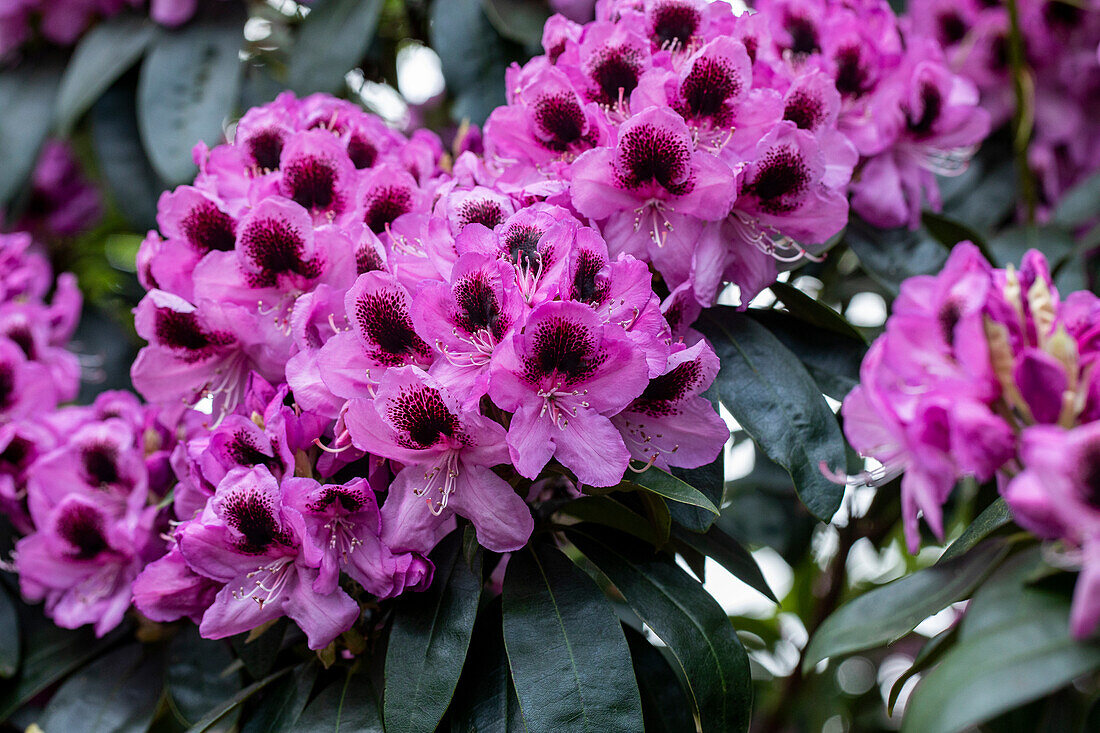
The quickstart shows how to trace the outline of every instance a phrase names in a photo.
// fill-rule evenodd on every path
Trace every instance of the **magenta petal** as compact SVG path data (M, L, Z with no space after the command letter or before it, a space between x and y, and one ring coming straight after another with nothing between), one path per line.
M461 465L454 492L451 496L449 506L472 522L475 527L479 544L493 552L508 552L517 550L524 546L533 530L534 522L527 504L506 481L484 466L473 466Z

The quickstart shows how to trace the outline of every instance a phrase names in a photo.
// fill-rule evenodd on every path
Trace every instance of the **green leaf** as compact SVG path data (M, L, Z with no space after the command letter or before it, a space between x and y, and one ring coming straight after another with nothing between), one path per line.
M51 127L55 99L61 73L59 65L34 59L14 68L0 71L0 174L0 206L18 196L32 172L40 149Z
M674 530L674 534L677 539L705 555L714 559L733 575L775 603L779 602L763 575L759 566L748 549L716 526L703 534Z
M311 662L297 665L294 669L293 674L285 677L264 691L263 698L243 728L243 733L286 733L297 730L297 722L307 704L318 674L317 664Z
M824 620L810 640L804 655L803 671L807 672L823 659L891 643L906 635L922 621L951 604L966 597L1006 555L1008 547L999 541L977 546L970 552L947 562L924 569L874 589L848 602Z
M991 534L1012 521L1011 511L1002 497L998 497L974 519L964 532L946 549L937 562L943 563L968 551Z
M868 347L862 336L858 339L820 328L808 326L806 322L788 313L775 310L751 309L746 313L762 325L801 361L822 392L841 401L859 381L859 369Z
M482 7L489 20L501 35L523 44L536 50L540 45L545 23L552 13L545 0L482 0Z
M133 85L122 83L108 89L96 102L90 111L92 145L98 167L115 206L137 231L156 229L157 200L165 186L154 170L141 144L137 120L135 92Z
M768 287L779 301L786 307L787 311L804 325L808 325L866 344L864 336L839 313L827 305L815 299L788 283L776 282Z
M910 666L895 682L891 688L887 702L888 714L892 715L899 696L907 681L917 674L923 671L940 660L946 651L950 649L957 637L958 625L953 625L930 639L924 644Z
M368 676L362 673L356 674L349 670L345 679L330 684L305 708L294 729L296 733L385 733L375 693Z
M281 649L285 634L290 622L284 617L277 620L267 628L261 629L259 635L252 638L256 631L242 633L231 638L232 646L244 664L248 672L255 678L260 678L268 674L271 670Z
M374 37L383 4L382 0L316 0L310 7L310 13L300 25L289 60L288 79L289 87L300 95L318 92L337 93L345 87L345 74L358 65L366 53Z
M14 600L4 586L0 584L0 678L12 678L18 670L20 665L21 651L20 625Z
M849 221L844 240L859 259L865 271L890 292L897 295L901 281L916 275L937 273L942 267L949 253L943 246L927 235L903 228L887 230L876 228L855 216Z
M431 554L435 572L431 587L423 593L407 594L399 600L386 654L385 673L384 718L387 730L393 733L431 732L436 729L454 693L470 643L482 589L482 560L480 552L474 556L472 566L466 564L461 554L461 532L455 531L442 541Z
M526 733L527 729L512 682L502 632L502 613L499 595L479 614L468 655L449 715L452 733L475 731L479 733Z
M78 120L109 87L137 62L158 32L158 26L147 17L124 13L95 24L80 40L61 80L56 105L57 127L61 135L68 136Z
M696 325L709 338L721 361L721 368L715 382L722 403L749 435L765 450L769 457L789 471L804 505L817 517L826 521L839 509L844 487L824 477L822 464L835 472L846 466L845 443L836 418L813 380L795 356L765 328L748 316L730 307L720 306L707 310Z
M698 490L714 507L720 507L724 498L725 482L724 449L712 463L697 468L687 469L672 466L672 475ZM674 501L668 508L674 522L692 531L703 532L709 529L719 518L708 509ZM716 412L718 408L717 391L713 385L702 396L710 400Z
M163 682L163 658L146 650L141 644L133 643L117 649L98 659L67 680L51 698L39 722L40 728L47 731L70 731L85 730L100 733L144 733L152 721L160 699Z
M1065 594L1026 585L1026 579L1040 562L1038 548L1017 554L993 579L977 592L959 628L959 639L936 668L925 674L908 704L902 731L925 733L957 733L1057 690L1079 676L1100 669L1100 643L1074 641L1068 631L1069 597Z
M141 68L138 89L138 122L142 141L154 169L169 184L182 184L193 179L197 170L192 159L192 147L201 141L213 146L223 140L223 125L233 113L238 100L242 75L242 66L239 55L243 42L244 9L233 4L225 7L211 6L211 12L178 29L163 33L153 42Z
M653 528L645 517L609 496L584 496L577 499L566 502L559 511L580 520L608 526L638 537L651 544L657 544Z
M467 119L476 124L482 124L492 110L505 103L504 73L512 58L508 46L497 33L483 11L479 0L445 0L431 3L430 46L440 55L446 86L455 97L451 116L457 121Z
M1025 226L1004 230L990 241L990 248L997 259L994 264L1001 267L1011 264L1018 266L1025 253L1031 249L1037 249L1047 257L1053 267L1067 257L1073 252L1075 243L1070 233L1060 228L1047 226L1041 227L1029 227Z
M594 582L554 547L542 547L514 553L510 558L503 589L503 632L510 668L524 719L531 733L567 730L594 733L643 730L641 703L626 642L615 611Z
M717 508L706 496L689 484L667 472L652 466L640 474L628 475L628 481L641 488L673 501L701 508L717 516L719 512Z
M969 241L979 248L983 255L992 262L991 254L982 235L965 223L934 212L924 211L921 218L923 226L941 243L949 249L961 242Z
M1095 219L1100 207L1100 173L1095 173L1077 184L1063 194L1054 210L1050 221L1053 225L1070 229L1075 229Z
M267 686L292 671L293 667L285 667L242 689L230 698L224 701L205 715L195 724L188 729L187 733L202 733L221 721L226 716L239 711L240 706L248 699Z
M124 628L97 640L89 629L67 630L56 627L50 620L40 616L38 609L28 609L28 613L21 620L24 631L24 655L17 675L0 687L0 721L6 720L10 715L40 692L116 644L124 636L130 632ZM30 618L35 618L38 623L28 624Z
M184 725L192 725L212 709L240 690L240 673L230 669L233 661L228 644L221 640L217 641L202 639L196 626L189 625L169 643L166 676L166 689L171 706ZM231 724L236 722L234 718L227 722Z
M703 733L747 731L751 720L752 688L748 658L725 612L700 584L671 561L644 551L629 537L580 525L567 531L567 536L577 547L618 589L634 611L668 647L677 661L690 688Z
M642 701L644 724L644 730L650 733L678 733L695 730L690 703L678 677L662 653L649 643L641 633L625 625L624 630L629 647Z

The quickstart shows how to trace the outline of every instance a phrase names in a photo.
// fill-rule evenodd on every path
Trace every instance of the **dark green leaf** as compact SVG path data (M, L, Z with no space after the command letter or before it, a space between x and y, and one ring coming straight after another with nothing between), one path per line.
M721 368L715 383L722 403L744 429L767 453L770 458L790 472L803 503L818 518L827 520L838 510L844 488L822 474L822 465L836 472L846 465L845 443L836 419L817 386L795 356L758 322L730 307L719 306L706 311L696 326L709 338L721 361Z
M1070 683L1076 677L1100 669L1100 643L1075 641L1068 632L1069 594L1027 586L1026 579L1040 562L1038 548L1017 554L991 581L977 591L959 629L959 642L946 653L938 666L923 677L907 707L903 731L926 733L956 733L1048 694Z
M229 669L234 660L226 642L201 639L196 626L188 626L175 637L169 645L166 675L166 688L172 708L185 725L192 725L216 706L234 695L240 688L240 673ZM232 718L225 722L234 723L236 718Z
M733 575L777 604L778 600L771 589L751 553L736 540L716 526L704 534L673 530L677 539L705 555L714 559Z
M850 219L844 240L858 257L865 271L892 293L896 294L902 281L915 275L937 273L942 267L948 254L946 249L932 238L921 233L902 228L888 230L878 229L857 218Z
M271 683L281 678L292 671L293 667L285 667L243 689L242 689L230 698L224 701L205 715L194 725L189 728L187 733L202 733L223 720L227 716L237 711L244 702Z
M561 512L581 520L612 527L640 538L651 544L657 544L653 529L645 517L609 496L586 496L570 501L562 505Z
M141 144L137 121L134 85L122 83L113 87L100 97L91 109L91 139L98 166L115 205L135 229L142 231L156 228L157 199L165 186L153 169Z
M7 590L0 584L0 678L12 678L18 670L20 665L21 651L20 626L16 611L15 603Z
M922 213L922 222L925 228L942 244L950 249L960 242L969 241L979 248L989 260L990 256L984 238L976 231L965 223L934 212L926 211Z
M212 6L211 12L174 31L163 33L153 42L141 68L138 89L138 120L141 138L154 169L169 184L185 183L192 180L197 170L191 156L193 146L200 141L213 145L223 140L223 124L233 113L238 100L242 71L239 54L243 41L244 10L234 4L224 7Z
M24 654L20 668L12 681L0 686L0 721L5 720L16 710L40 692L116 644L129 631L120 630L98 640L88 628L75 631L58 628L48 619L37 616L38 622L32 626L26 622L32 614L38 614L38 609L28 609L28 614L22 619L24 630Z
M748 315L763 325L787 348L801 361L822 392L841 401L859 381L859 369L867 349L866 341L809 326L790 314L775 310L749 309Z
M1010 146L1006 141L1001 150L987 140L977 157L963 174L955 177L943 177L939 179L944 201L944 213L957 221L967 222L971 227L984 232L999 226L1013 214L1016 206L1018 177L1011 154Z
M1011 512L1003 498L999 497L990 504L945 551L937 562L942 563L961 555L969 550L995 531L1011 522L1012 518Z
M375 33L383 4L382 0L315 0L306 19L300 25L289 62L288 85L300 95L316 92L337 93L345 87L344 75L356 66L367 52Z
M697 468L687 469L672 466L672 475L697 489L701 493L716 507L720 507L724 498L725 478L724 449L712 463ZM718 518L714 513L705 508L674 502L669 507L672 518L676 523L692 531L703 532L710 528ZM711 400L716 412L718 408L717 389L713 386L702 395Z
M460 676L471 638L482 589L482 561L480 553L474 556L472 567L466 564L461 555L461 533L456 531L443 540L432 553L431 558L435 565L435 573L431 587L426 592L405 594L398 602L386 656L385 674L384 715L387 730L393 733L431 732L435 730L451 699Z
M865 340L861 333L854 327L839 313L827 305L816 300L792 285L781 282L777 282L768 287L776 297L786 308L788 312L802 323L804 328L808 325L866 344Z
M896 680L891 688L887 702L888 713L892 715L898 698L907 681L917 674L938 662L955 641L958 629L958 625L953 625L930 639L924 644L908 669Z
M495 28L504 36L534 49L538 48L541 42L544 24L551 14L550 8L544 0L482 0L482 6L486 15Z
M662 653L646 640L642 634L629 627L624 627L641 696L645 729L649 733L678 733L695 730L691 711L691 706L679 679Z
M231 638L232 645L248 671L254 678L259 678L268 674L272 669L282 645L289 622L287 618L281 618L272 625L263 630L256 638L248 639L256 631L243 633Z
M503 631L510 667L524 718L531 733L566 730L593 733L642 730L641 703L626 641L613 608L595 584L554 547L540 547L511 555L503 587Z
M306 706L318 674L318 667L316 663L304 663L295 667L293 674L285 677L264 691L262 700L243 728L243 733L286 733L297 730L297 722Z
M123 13L95 24L80 40L60 82L56 107L57 127L62 135L67 136L78 120L108 88L136 63L158 32L158 27L147 17Z
M502 634L502 613L499 595L478 617L466 664L455 694L450 716L452 733L475 731L479 733L526 733L527 729L512 682Z
M353 674L350 670L346 678L330 684L307 707L297 722L294 733L385 733L375 693L367 674Z
M1037 249L1045 255L1053 266L1071 254L1075 244L1071 235L1061 228L1049 227L1017 227L1003 231L990 241L989 246L997 260L994 264L1001 267L1011 264L1018 266L1025 253L1030 249Z
M1063 194L1054 210L1051 220L1053 225L1070 229L1074 229L1088 223L1096 218L1097 213L1100 209L1100 173L1095 173L1077 184Z
M651 467L640 474L628 474L628 481L644 489L677 502L699 507L715 515L719 514L717 507L702 493L686 482L656 467Z
M947 562L924 569L872 590L847 603L824 620L810 640L804 656L803 671L808 671L823 659L891 643L907 634L922 621L952 603L965 598L1005 556L1009 547L999 542L992 542L977 547L965 554Z
M0 71L0 166L0 206L14 198L22 189L33 170L41 146L51 126L56 95L60 77L60 65L35 59L14 68Z
M447 87L455 97L452 116L456 120L468 119L475 124L482 124L493 109L505 103L504 72L511 60L508 47L495 30L483 11L479 0L447 0L432 3L430 34L431 47L439 54Z
M703 733L747 731L751 717L752 689L748 658L725 612L701 585L671 561L644 551L630 537L582 526L567 531L567 536L581 551L618 589L635 612L667 646L679 664L693 696Z
M160 698L163 681L163 657L149 652L140 644L134 643L117 649L98 659L67 680L51 698L38 725L45 731L95 731L99 733L144 733L153 719Z

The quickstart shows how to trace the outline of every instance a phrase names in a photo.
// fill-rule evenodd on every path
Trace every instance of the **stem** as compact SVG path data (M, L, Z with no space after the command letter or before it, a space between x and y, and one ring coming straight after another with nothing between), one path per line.
M1013 118L1013 149L1018 172L1020 189L1026 208L1026 220L1029 225L1034 224L1037 199L1037 188L1028 160L1028 148L1034 124L1034 83L1026 64L1018 7L1018 0L1007 0L1007 7L1010 21L1009 48L1009 57L1016 103Z

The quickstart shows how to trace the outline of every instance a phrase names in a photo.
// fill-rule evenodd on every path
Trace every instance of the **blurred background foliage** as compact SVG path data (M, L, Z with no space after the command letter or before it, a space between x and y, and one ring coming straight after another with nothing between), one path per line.
M202 3L197 19L171 32L127 13L98 24L71 50L31 47L0 72L0 199L8 226L30 205L27 181L46 138L67 138L106 200L105 212L93 231L48 242L56 268L77 273L88 303L77 341L91 392L128 385L128 367L139 345L129 313L141 294L133 259L145 231L154 228L158 194L195 176L190 140L215 145L246 108L272 100L280 91L333 93L357 101L399 129L434 128L449 145L464 123L480 124L504 98L505 68L540 52L541 26L552 10L542 0L316 0L308 8L287 0ZM933 570L941 553L931 536L915 558L903 549L897 487L848 489L841 510L830 525L817 521L799 501L788 473L770 461L744 433L737 432L729 449L720 527L751 549L778 604L734 578L728 570L685 545L681 557L726 610L749 652L756 691L755 731L897 731L923 672L964 634L959 605L983 574L953 565L928 587L972 578L958 593L905 608L923 616L897 628L867 615L862 621L866 644L849 644L852 655L819 663L807 641L840 606L905 575ZM1014 164L1014 130L1006 129L987 141L964 176L942 180L944 211L926 214L921 229L882 231L854 219L822 262L802 265L756 302L755 317L803 361L823 392L838 402L858 379L859 360L881 327L902 279L939 270L955 242L972 239L998 267L1018 260L1029 246L1048 255L1062 291L1100 285L1100 227L1087 229L1100 197L1100 177L1087 180L1041 225L1030 220L1020 193L1028 178ZM953 706L992 704L980 729L998 732L1100 730L1097 679L1054 674L1043 687L1005 687L968 701L950 685L928 692L918 713ZM1067 591L1027 576L1028 553L1021 553L982 588L989 594L1006 587L1035 597L1028 614L1002 622L1021 639L1038 623L1063 624ZM947 508L949 545L984 515L990 533L1014 537L1005 516L998 523L995 487L966 485ZM1010 663L976 639L950 662L973 671ZM72 668L90 647L73 646L71 640L55 653ZM904 729L920 732L919 720Z

